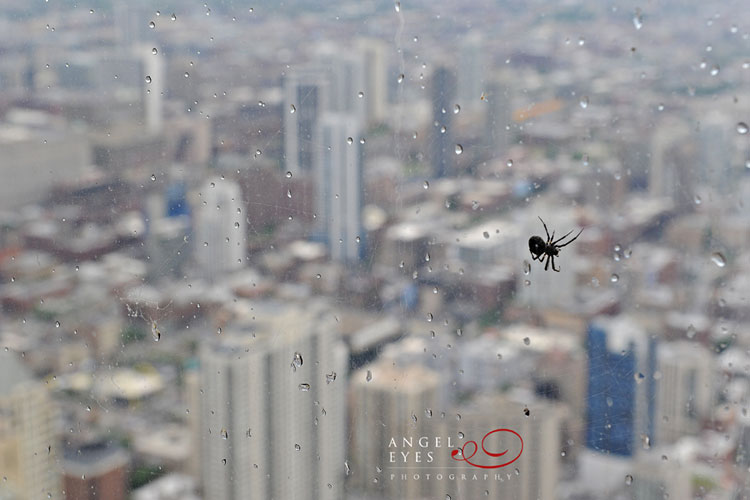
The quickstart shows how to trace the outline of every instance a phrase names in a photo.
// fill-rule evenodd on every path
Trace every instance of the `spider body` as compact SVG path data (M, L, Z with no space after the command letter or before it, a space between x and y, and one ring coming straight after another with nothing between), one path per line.
M529 249L532 255L532 260L538 260L541 262L546 259L544 270L548 270L551 261L553 271L559 272L561 270L555 266L554 258L559 255L559 249L575 241L582 232L583 228L573 238L566 242L561 244L561 242L573 232L573 229L560 238L554 241L555 231L550 235L546 225L540 216L539 218L544 227L547 238L545 241L541 236L532 236L529 240Z

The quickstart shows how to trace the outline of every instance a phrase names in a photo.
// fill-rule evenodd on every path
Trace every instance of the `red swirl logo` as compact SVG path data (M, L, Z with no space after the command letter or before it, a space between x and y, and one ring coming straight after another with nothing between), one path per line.
M472 462L471 460L477 452L479 448L476 442L472 440L465 442L460 449L452 450L451 457L457 461L464 461L475 467L486 469L500 468L512 464L520 457L523 450L523 440L517 432L510 429L500 428L488 432L481 440L481 449L485 455L495 458L504 456L509 450L507 450L497 453L490 452L485 447L485 440L490 436L494 434L503 432L510 433L517 437L520 442L520 448L517 455L511 460L500 464L492 465L483 465ZM467 455L466 449L468 445L474 446L471 453Z

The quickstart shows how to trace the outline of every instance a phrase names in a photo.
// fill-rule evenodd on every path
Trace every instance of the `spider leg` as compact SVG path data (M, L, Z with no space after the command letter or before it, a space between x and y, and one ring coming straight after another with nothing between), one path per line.
M557 245L558 248L561 248L571 243L577 239L579 237L583 230L583 227L576 236L572 238L572 239L565 243L560 245Z
M550 263L550 259L551 259L550 255L547 255L547 259L546 261L544 270L547 271Z
M555 231L553 230L552 234L549 239L548 244L552 243L552 239L553 241L555 236Z
M550 235L548 231L547 227L543 220L538 216L539 219L542 223L544 227L546 235L547 235L548 241L550 240Z
M551 259L552 263L552 267L553 271L560 272L560 268L558 267L557 269L555 266L554 256L552 256Z
M563 240L564 239L574 231L572 230L571 230L563 236L557 240L552 242L552 244L555 244ZM553 233L553 239L554 237L554 231Z

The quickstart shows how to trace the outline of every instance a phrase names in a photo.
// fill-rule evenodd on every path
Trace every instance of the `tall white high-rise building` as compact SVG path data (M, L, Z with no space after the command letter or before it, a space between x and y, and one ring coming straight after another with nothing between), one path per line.
M457 93L457 99L461 106L468 110L478 109L484 104L481 100L482 94L486 92L485 70L486 60L483 39L479 32L472 32L460 42L459 49Z
M656 427L654 440L657 445L669 444L685 436L694 435L700 431L701 421L709 417L712 405L712 390L713 356L706 348L694 342L686 341L662 343L657 347L657 370L661 375L656 384L656 412L655 421Z
M673 201L679 206L686 208L694 203L696 174L693 169L696 156L696 143L691 137L691 129L683 120L672 117L660 121L651 137L651 149L648 185L650 195L656 197L667 197Z
M491 469L485 469L468 466L466 462L457 461L446 454L441 454L437 466L454 467L455 474L478 474L478 480L457 481L444 485L445 492L453 498L481 498L488 497L505 500L555 500L560 471L561 424L568 410L567 406L536 397L529 391L517 390L499 395L480 396L461 405L456 411L460 418L445 418L443 435L464 436L453 444L457 450L466 442L475 441L478 447L476 455L470 456L473 447L469 443L465 449L473 464L489 466L510 462L515 456L519 457L507 466ZM499 457L493 457L483 452L482 445L491 453L508 452ZM518 436L506 431L487 434L496 429L508 429L514 431Z
M199 195L201 201L196 213L195 236L195 257L202 275L210 280L214 280L223 275L243 267L246 248L246 231L245 214L240 185L233 181L216 177L209 180L201 189Z
M144 90L144 105L145 121L148 131L152 133L161 131L163 124L163 108L164 90L166 87L164 62L162 54L152 54L153 47L140 45L137 51L137 56L142 59Z
M294 174L302 172L311 172L313 168L315 153L320 147L314 142L318 123L321 113L329 109L329 82L323 68L315 65L310 65L294 70L284 79L284 97L285 109L283 114L284 140L284 150L286 169Z
M316 64L323 70L329 85L329 97L325 111L329 111L337 113L343 113L357 118L361 125L366 121L365 88L366 81L365 62L364 55L356 51L343 51L341 47L330 44L323 44L317 47Z
M321 234L327 242L332 260L354 262L362 257L364 246L364 236L362 226L362 163L360 122L355 116L339 113L326 113L321 118L316 143L320 146L317 151L316 171L317 199L317 214Z
M432 443L438 435L440 410L439 405L441 385L440 375L436 372L417 364L402 367L388 361L382 361L357 371L352 377L350 387L350 398L356 413L351 416L350 469L349 487L357 492L382 495L382 498L436 498L436 483L411 479L401 480L400 474L417 472L419 465L429 466L426 448L405 449L404 439L413 444L422 437L429 436ZM422 449L425 458L416 458L413 451ZM402 451L410 454L404 459ZM440 450L450 453L445 447Z
M387 82L387 70L388 64L387 49L388 45L383 41L372 38L361 38L356 41L356 46L363 59L364 67L364 100L366 112L366 122L371 123L380 123L385 120L387 112L388 87Z
M55 426L57 419L57 410L45 385L35 380L30 372L20 361L13 352L1 351L0 356L0 470L4 478L0 483L0 498L9 498L29 500L42 500L61 497L61 487L60 470L57 460L57 438Z
M232 307L236 318L202 345L200 355L200 422L201 464L204 497L217 500L234 499L343 499L345 470L345 449L348 438L345 419L348 351L338 337L334 313L323 301L311 301L299 307L278 302L239 302Z

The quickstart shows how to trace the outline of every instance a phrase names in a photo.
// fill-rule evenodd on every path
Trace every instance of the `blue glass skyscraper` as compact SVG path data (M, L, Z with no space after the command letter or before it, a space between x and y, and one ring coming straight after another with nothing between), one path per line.
M643 436L653 437L653 423L655 383L653 378L655 358L655 342L634 322L625 318L608 319L600 318L589 324L587 336L587 349L589 360L587 405L586 446L591 449L620 456L630 456L634 454L636 444L641 442Z

